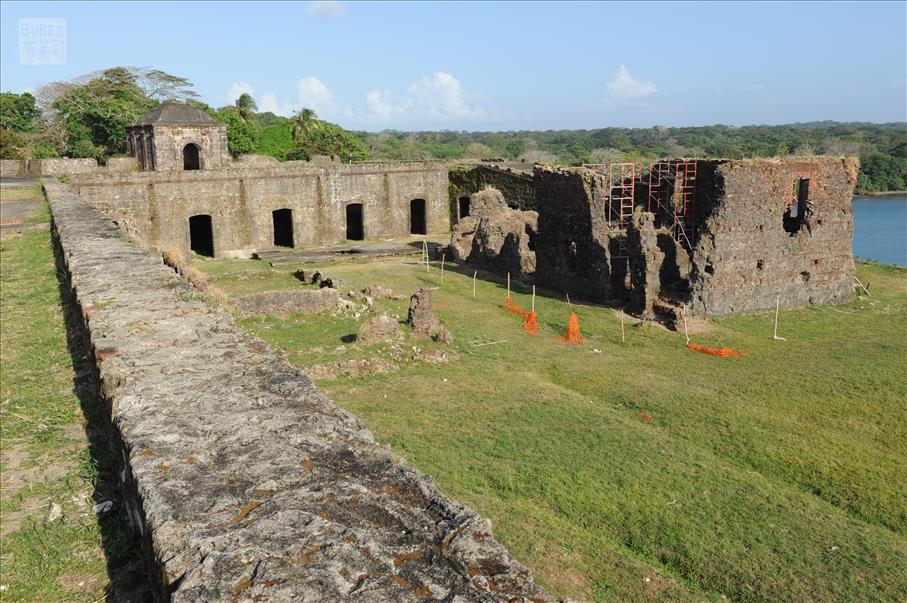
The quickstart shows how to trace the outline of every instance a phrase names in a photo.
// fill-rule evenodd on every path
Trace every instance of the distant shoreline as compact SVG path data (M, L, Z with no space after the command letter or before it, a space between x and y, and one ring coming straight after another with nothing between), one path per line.
M859 193L855 192L854 195L856 197L882 197L903 196L907 196L907 190L902 191L894 191L872 192L865 192Z

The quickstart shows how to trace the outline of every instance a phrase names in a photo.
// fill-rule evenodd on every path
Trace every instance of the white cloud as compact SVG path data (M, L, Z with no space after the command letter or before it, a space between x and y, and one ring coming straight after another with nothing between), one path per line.
M259 111L289 117L304 107L315 111L320 118L332 121L340 120L372 124L393 122L400 127L409 127L417 123L422 127L456 121L460 122L488 117L486 110L470 103L458 80L450 74L443 71L422 77L408 86L404 92L398 94L388 90L372 90L365 95L366 108L361 110L340 106L328 86L315 76L302 77L296 83L295 98L283 99L273 92L265 92L256 99ZM239 84L235 84L231 91L238 88Z
M274 92L265 92L257 102L260 112L271 112L277 115L289 116L303 108L309 108L313 110L322 118L331 118L336 116L336 105L332 93L324 83L314 76L310 76L299 79L296 85L296 99L288 101L281 101Z
M408 86L406 94L396 98L390 91L374 90L368 93L366 98L370 113L369 118L374 121L384 121L404 116L410 119L428 118L438 121L445 121L457 119L473 119L485 116L486 112L481 108L469 105L459 82L453 75L445 72L437 72L429 76L424 76Z
M366 95L367 103L372 115L380 119L387 120L402 112L402 107L395 105L392 99L389 91L373 90Z
M293 111L291 103L281 103L273 92L265 92L257 102L258 110L261 112L271 112L276 115L287 116L291 115Z
M301 79L297 83L297 101L300 106L312 109L317 113L333 113L334 105L333 95L325 84L315 77L306 77Z
M343 14L345 9L342 3L334 0L317 0L308 3L305 8L305 13L307 14L321 16L338 16Z
M233 104L244 92L254 97L254 89L248 82L234 82L223 97L229 102Z
M622 64L618 70L606 84L609 100L617 100L644 97L655 93L657 89L654 83L650 81L640 81L633 78L627 68Z

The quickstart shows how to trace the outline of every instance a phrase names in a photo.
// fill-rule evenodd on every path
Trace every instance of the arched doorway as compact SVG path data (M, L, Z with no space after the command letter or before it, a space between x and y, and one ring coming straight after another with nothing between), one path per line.
M410 234L426 234L426 203L424 199L414 199L410 201Z
M212 219L210 215L196 215L189 218L190 249L197 254L210 257L213 257L214 253L213 232Z
M351 203L346 206L346 238L349 240L364 240L363 207L362 203Z
M200 162L200 150L198 146L193 143L188 143L183 149L183 170L197 170L201 169Z
M292 209L277 209L272 212L273 232L273 242L275 246L290 247L294 247L294 239L292 215Z

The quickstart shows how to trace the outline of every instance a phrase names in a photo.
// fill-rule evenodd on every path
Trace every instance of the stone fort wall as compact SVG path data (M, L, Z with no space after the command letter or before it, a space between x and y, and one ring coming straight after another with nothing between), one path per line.
M735 160L699 160L691 251L676 242L666 227L636 232L629 239L606 219L610 188L607 177L592 170L537 167L534 174L539 233L535 247L538 284L588 299L621 304L629 298L661 300L690 313L705 317L773 309L779 297L781 307L840 302L853 298L855 272L851 249L853 233L852 197L858 171L856 158L813 157L802 158ZM790 228L784 213L796 203L796 187L803 181L806 211L797 228ZM634 288L647 287L647 291L629 291L625 282L629 262L635 273ZM647 210L645 184L637 196L637 211Z
M855 270L852 254L853 222L852 197L859 167L856 159L826 158L727 161L717 167L712 184L715 200L699 225L698 241L692 254L690 310L701 317L773 309L779 295L781 307L840 302L853 298ZM785 208L791 203L795 182L808 180L808 212L795 233L784 229Z
M122 458L123 502L144 538L146 558L158 601L266 600L271 601L551 601L550 596L534 584L531 574L494 539L488 521L441 493L429 478L408 467L378 443L358 419L337 406L266 344L241 332L229 317L198 301L184 301L190 287L156 257L127 241L121 230L78 197L75 189L48 179L44 182L51 208L54 234L83 325L87 348L96 365L99 387Z
M447 165L436 162L331 164L319 167L306 162L285 162L272 167L235 165L231 168L206 171L86 174L73 177L70 183L81 198L118 223L146 246L166 247L189 252L189 217L197 215L211 215L215 257L249 257L253 252L274 248L273 210L285 209L292 210L294 248L337 244L346 240L346 205L353 203L363 204L364 239L380 239L410 235L410 201L417 199L425 200L426 227L429 235L449 232Z

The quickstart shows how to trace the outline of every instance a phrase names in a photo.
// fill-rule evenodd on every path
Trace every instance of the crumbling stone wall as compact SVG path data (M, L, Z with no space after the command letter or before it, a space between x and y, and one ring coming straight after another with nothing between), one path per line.
M430 337L432 332L433 319L432 306L432 297L431 290L427 288L421 288L419 291L411 296L407 319L407 323L412 327L414 335L418 337Z
M58 243L98 371L101 395L110 409L111 426L123 457L124 503L143 535L157 600L190 601L264 600L273 601L506 601L551 600L530 575L491 535L489 522L441 493L428 478L395 459L389 449L378 445L361 422L328 399L307 377L264 344L236 329L231 318L198 301L183 301L188 286L158 259L124 239L121 231L78 197L73 189L45 179Z
M716 201L699 226L698 241L692 255L690 312L703 316L712 316L774 308L777 295L784 307L846 301L854 295L854 267L851 248L853 231L852 196L858 169L856 159L814 157L803 158L727 161L715 170ZM801 179L808 179L808 210L802 227L793 235L784 229L784 210L794 202L795 184Z
M608 300L618 288L618 284L612 282L612 236L607 219L607 203L610 193L607 176L589 169L565 169L536 166L534 172L536 199L538 210L538 235L535 247L536 261L536 280L542 285L563 292L590 299Z
M190 246L189 217L202 214L211 215L215 257L251 257L253 252L275 248L272 210L292 209L294 247L316 247L346 241L346 205L353 203L362 203L365 239L376 239L409 236L410 200L425 199L428 234L449 232L446 164L433 162L311 165L305 162L286 162L274 167L235 165L228 169L196 171L89 175L73 178L71 182L83 199L117 222L146 246L167 247L188 254Z
M538 227L538 216L536 212L515 210L508 207L501 192L491 187L472 195L472 213L455 225L446 252L452 260L465 262L503 274L509 273L516 276L524 276L534 274L536 266L534 248Z
M531 171L484 164L474 164L452 166L449 174L449 188L451 223L455 223L460 219L458 198L462 196L470 196L489 187L499 190L503 195L508 206L513 209L524 210L536 210L536 205L533 178Z
M655 218L651 212L643 212L640 207L634 214L627 237L627 244L629 255L629 270L632 286L629 301L629 311L650 319L654 314L654 306L661 289L661 271L666 255L659 247L658 234L654 226Z
M816 157L754 160L696 160L697 170L690 250L675 242L666 217L670 210L658 209L652 224L645 220L631 229L625 245L606 218L609 191L607 177L597 172L536 167L534 175L540 225L536 248L538 282L551 288L601 301L622 302L618 253L627 254L632 286L629 297L633 309L647 315L659 298L673 306L686 308L692 314L709 316L772 309L779 294L783 307L843 301L852 297L854 269L851 248L853 228L851 202L858 169L856 159ZM785 229L785 210L796 204L797 183L803 180L808 194L802 227L792 233ZM645 184L637 188L637 210L646 207ZM651 245L654 232L657 249Z

